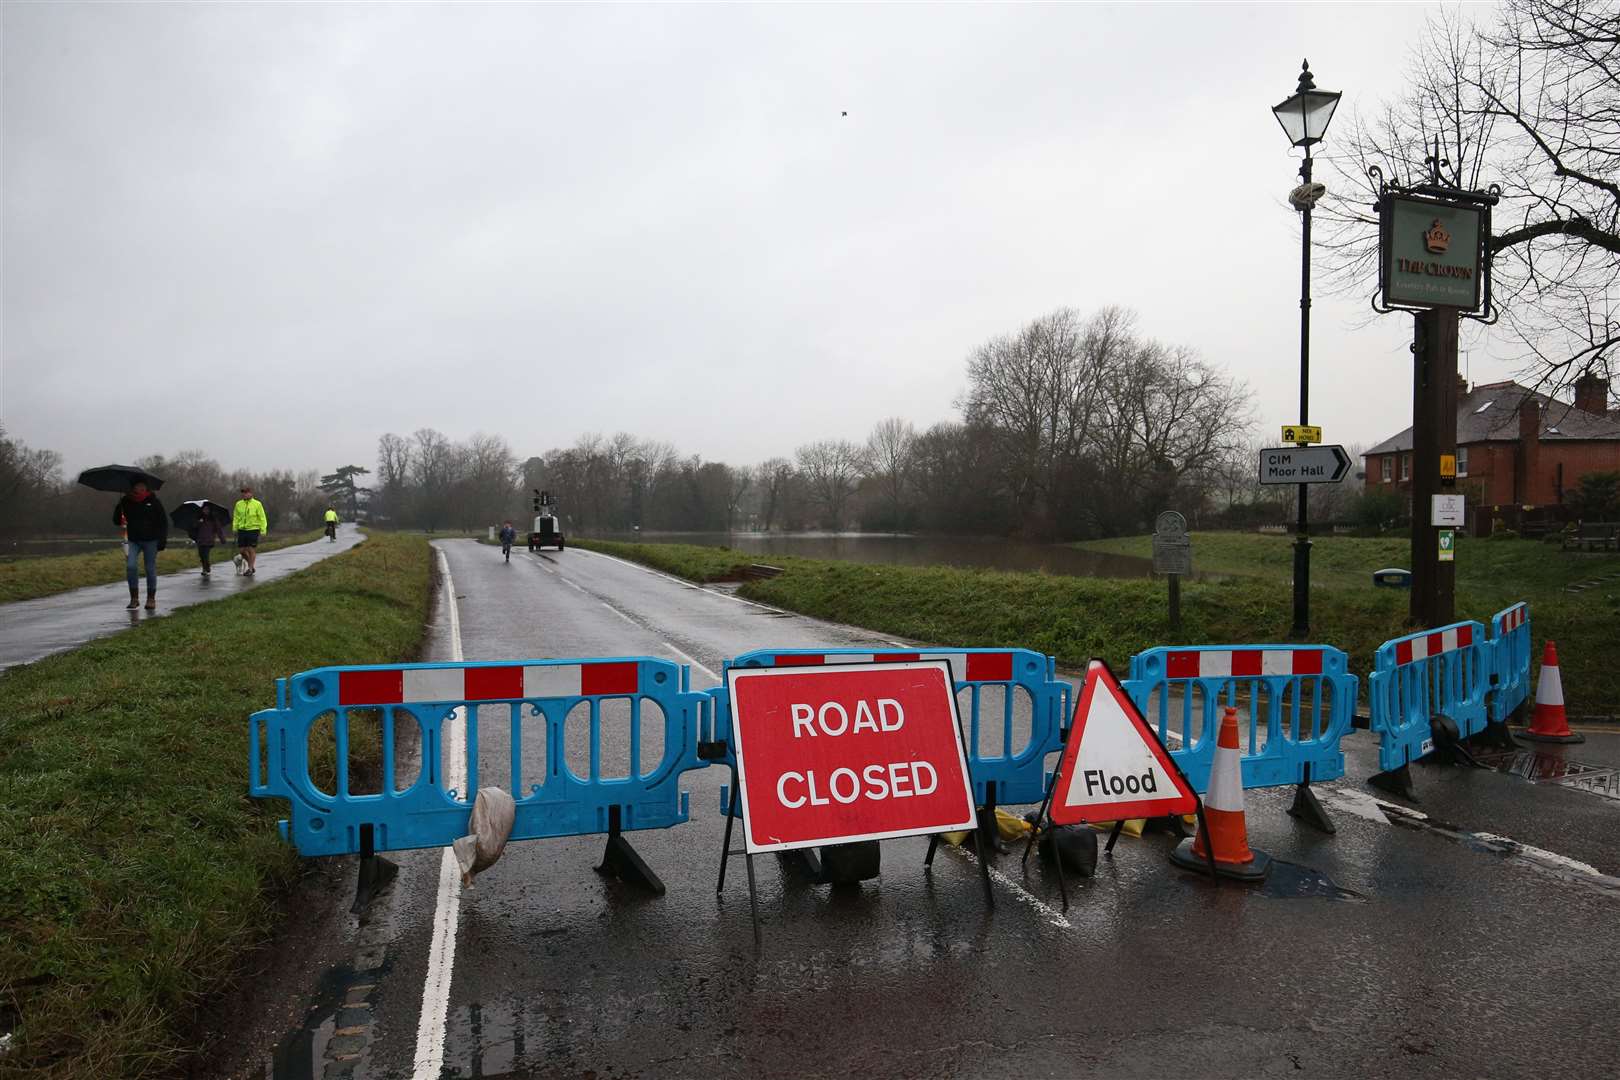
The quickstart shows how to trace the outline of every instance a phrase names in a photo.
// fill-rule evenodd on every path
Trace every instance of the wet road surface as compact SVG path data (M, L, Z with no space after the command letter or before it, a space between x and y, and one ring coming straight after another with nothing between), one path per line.
M46 597L0 605L0 671L85 644L91 640L123 631L181 607L234 596L238 592L277 580L359 543L364 538L355 525L343 524L335 542L324 539L258 555L256 575L239 577L233 564L234 544L215 548L212 576L205 578L198 567L158 576L157 611L127 610L128 588L125 582L83 588ZM144 575L141 584L143 604L145 596Z
M595 873L602 837L519 842L446 912L439 851L394 853L401 873L361 921L345 917L324 969L292 997L314 1007L268 1069L262 1055L234 1075L359 1077L1144 1076L1608 1074L1613 1067L1611 986L1620 948L1607 931L1620 913L1619 859L1612 837L1620 803L1480 769L1414 769L1424 820L1381 808L1362 781L1375 769L1376 743L1363 731L1348 739L1349 776L1319 788L1339 831L1328 837L1287 816L1288 790L1248 792L1249 843L1283 861L1267 889L1212 885L1169 864L1170 836L1125 837L1091 880L1069 880L1073 907L1061 911L1056 880L1038 861L996 856L995 909L987 911L976 868L962 851L947 848L926 871L922 838L884 842L882 878L847 892L811 884L775 856L757 857L764 946L755 953L742 862L733 860L724 897L713 890L721 843L720 768L686 774L693 820L673 829L629 834L669 890L658 899ZM885 645L881 635L773 611L586 551L515 555L508 565L487 545L440 542L454 584L455 612L442 595L430 656L474 660L645 655L693 663L693 687L711 686L724 658L758 647ZM504 709L480 718L481 773L491 781L505 774ZM331 905L346 908L352 894L334 888Z

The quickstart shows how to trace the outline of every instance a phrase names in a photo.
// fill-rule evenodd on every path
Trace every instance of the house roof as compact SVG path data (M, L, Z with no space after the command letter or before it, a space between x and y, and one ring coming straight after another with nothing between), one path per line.
M1509 380L1476 386L1457 400L1457 442L1459 446L1496 441L1515 442L1519 437L1519 407L1525 401L1534 401L1541 411L1539 439L1546 441L1620 440L1620 414L1603 415L1587 412L1571 404L1536 392ZM1413 446L1412 429L1408 428L1363 452L1363 456L1411 450Z

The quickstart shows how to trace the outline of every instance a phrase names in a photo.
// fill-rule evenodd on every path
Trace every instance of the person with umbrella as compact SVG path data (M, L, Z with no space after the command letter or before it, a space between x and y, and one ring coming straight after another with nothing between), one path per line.
M174 525L188 533L197 547L202 576L206 578L211 576L211 549L227 540L225 523L230 513L225 507L208 500L190 500L178 506L171 516Z
M144 556L148 588L146 606L147 610L155 610L156 570L157 552L165 547L168 533L168 519L155 492L164 484L161 479L138 467L123 465L108 465L82 471L78 478L79 483L94 490L122 494L112 513L113 523L125 531L126 570L130 596L129 610L139 607L137 557Z
M156 610L157 553L166 547L169 521L159 498L150 488L146 480L136 479L114 508L112 522L127 529L126 574L129 591L128 610L139 607L138 575L137 558L144 558L147 587L145 605L147 611Z

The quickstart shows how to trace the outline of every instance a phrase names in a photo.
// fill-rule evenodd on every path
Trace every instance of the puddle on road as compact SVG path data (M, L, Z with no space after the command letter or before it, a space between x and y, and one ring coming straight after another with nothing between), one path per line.
M349 1076L367 1040L365 1030L369 1025L369 1006L364 997L379 973L374 971L362 976L346 966L327 970L320 978L315 998L300 1025L281 1039L267 1064L266 1075L271 1080L326 1080Z
M1260 895L1278 899L1317 899L1341 902L1366 903L1366 896L1336 885L1326 876L1312 868L1279 860L1273 860L1270 873L1258 890Z
M1533 750L1518 750L1500 753L1476 755L1476 760L1490 769L1522 778L1533 784L1546 784L1576 789L1610 799L1620 800L1620 768L1568 760L1560 754Z

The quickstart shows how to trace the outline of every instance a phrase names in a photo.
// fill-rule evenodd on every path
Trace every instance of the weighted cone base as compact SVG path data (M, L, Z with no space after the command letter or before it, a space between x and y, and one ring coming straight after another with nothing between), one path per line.
M821 848L819 854L822 873L821 882L834 885L857 885L861 882L879 877L881 870L881 849L878 841L857 841L841 844L827 845Z
M1050 828L1040 833L1039 846L1040 854L1045 859L1050 860L1056 857L1061 859L1063 868L1082 877L1094 877L1098 859L1098 841L1096 832L1090 829L1064 825Z
M1220 876L1246 882L1259 882L1268 875L1272 860L1267 853L1252 850L1253 859L1245 863L1232 863L1216 860L1215 865L1216 873ZM1184 869L1207 874L1209 867L1209 859L1193 854L1194 839L1188 838L1170 852L1169 858L1176 865Z
M1505 721L1488 721L1485 728L1476 736L1478 744L1499 750L1512 750L1516 748L1513 739L1513 735Z
M1367 780L1368 785L1384 790L1411 801L1419 801L1411 776L1409 766L1403 764L1401 767L1372 775Z
M1296 786L1295 799L1287 812L1291 816L1327 834L1336 834L1336 828L1310 786L1303 783Z
M1541 734L1526 730L1515 733L1515 737L1522 740L1539 742L1572 744L1586 742L1583 734L1571 732L1563 735L1551 734Z

